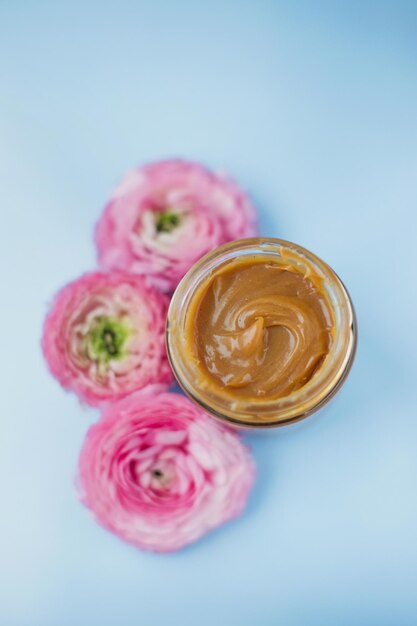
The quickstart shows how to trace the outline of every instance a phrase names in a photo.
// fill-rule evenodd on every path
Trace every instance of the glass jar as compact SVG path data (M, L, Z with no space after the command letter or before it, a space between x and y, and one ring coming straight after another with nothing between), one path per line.
M187 395L209 413L230 425L260 428L281 426L305 418L323 406L340 388L350 370L354 358L357 339L357 325L353 306L347 290L335 272L317 256L300 246L283 240L271 238L253 238L231 242L216 249L199 260L188 272L177 287L170 304L167 321L167 347L169 359L177 381ZM247 401L241 398L234 400L223 397L203 384L195 360L191 359L188 348L190 328L189 309L197 289L221 268L233 263L244 255L258 258L263 256L284 268L292 267L294 271L300 272L305 276L313 273L319 277L321 288L326 295L334 320L333 340L328 353L320 367L308 382L288 395L273 399L258 398Z

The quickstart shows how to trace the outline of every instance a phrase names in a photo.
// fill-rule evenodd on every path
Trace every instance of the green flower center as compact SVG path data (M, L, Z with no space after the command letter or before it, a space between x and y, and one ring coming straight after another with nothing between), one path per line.
M102 362L107 363L111 360L121 359L124 353L123 348L129 332L125 325L118 320L107 318L99 319L91 332L88 339L88 345L90 356L95 360Z
M167 211L161 212L156 213L155 218L156 229L158 233L169 233L173 231L180 223L180 216L176 213L169 209Z

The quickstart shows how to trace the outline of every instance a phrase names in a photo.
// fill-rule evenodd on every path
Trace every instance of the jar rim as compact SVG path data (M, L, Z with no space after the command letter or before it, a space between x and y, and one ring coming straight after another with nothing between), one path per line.
M210 252L195 263L179 283L172 297L167 317L166 338L168 358L179 385L190 398L215 417L229 424L251 428L275 427L303 419L320 408L340 389L350 370L355 356L357 340L357 323L354 308L347 289L332 268L313 253L299 245L285 240L267 237L258 237L234 241L223 245ZM294 265L298 271L308 273L311 268L322 280L335 321L335 339L322 365L310 380L299 389L283 397L268 400L262 399L258 401L248 400L229 401L197 385L192 367L185 357L185 337L184 328L188 306L197 288L220 267L239 259L244 255L275 257L275 261Z

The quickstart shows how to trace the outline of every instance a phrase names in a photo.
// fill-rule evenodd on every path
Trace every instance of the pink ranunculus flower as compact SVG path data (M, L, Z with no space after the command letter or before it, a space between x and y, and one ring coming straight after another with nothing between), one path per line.
M214 248L229 241L252 236L257 233L255 210L248 197L234 182L225 176L212 173L197 163L179 160L167 160L146 165L130 171L110 199L96 228L96 241L100 264L107 268L122 269L148 276L153 284L164 291L172 291L194 262Z
M92 271L64 287L57 295L45 320L42 342L43 351L51 372L65 388L74 391L84 401L92 406L115 401L151 383L170 383L173 379L165 348L165 327L168 298L148 285L143 278L120 272L106 273Z
M175 393L161 392L153 386L106 407L100 420L89 429L80 456L78 482L81 500L93 513L100 524L123 539L142 549L162 552L173 551L193 542L212 529L240 514L246 502L255 474L254 463L248 451L235 433L225 429L184 396Z

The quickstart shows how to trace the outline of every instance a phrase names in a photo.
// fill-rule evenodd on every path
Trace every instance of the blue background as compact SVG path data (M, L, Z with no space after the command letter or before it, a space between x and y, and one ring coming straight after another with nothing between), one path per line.
M417 413L416 409L417 51L417 2L394 1L310 2L306 1L114 2L38 2L0 1L1 344L0 563L0 623L5 626L212 625L223 626L417 624ZM360 327L360 347L355 365L343 391L323 412L296 426L249 438L260 472L246 515L179 554L164 556L140 553L97 526L74 496L73 475L85 431L98 413L79 406L75 397L64 393L47 373L39 349L40 327L52 294L63 284L96 264L91 232L108 195L125 170L137 163L172 156L190 157L229 171L251 192L260 210L262 233L297 241L327 260L344 279L356 304Z

